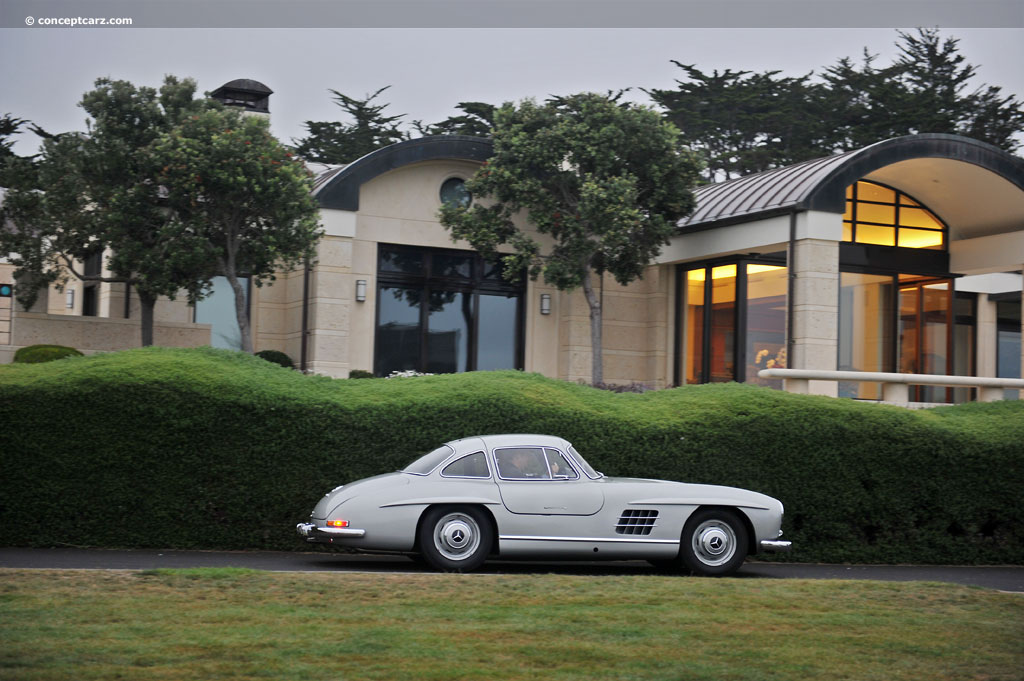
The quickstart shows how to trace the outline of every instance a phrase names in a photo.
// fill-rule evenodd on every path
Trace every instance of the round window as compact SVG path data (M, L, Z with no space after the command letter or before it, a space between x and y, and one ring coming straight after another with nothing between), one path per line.
M466 188L464 180L460 178L450 178L442 184L440 191L440 199L443 204L452 204L458 206L465 207L469 205L472 199L470 192Z

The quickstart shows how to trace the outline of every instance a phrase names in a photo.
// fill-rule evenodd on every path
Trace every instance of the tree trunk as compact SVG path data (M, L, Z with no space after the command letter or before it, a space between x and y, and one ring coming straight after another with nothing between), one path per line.
M141 307L141 343L143 347L153 346L154 328L154 310L157 298L156 297L137 289ZM126 286L126 295L130 295L130 286Z
M240 332L241 340L241 351L249 353L253 353L253 343L248 314L248 303L246 293L233 269L227 273L226 277L234 293L236 317Z
M592 384L596 385L603 382L602 341L602 317L601 300L594 290L591 277L591 271L588 266L584 272L582 283L583 290L590 310L591 341L592 353Z

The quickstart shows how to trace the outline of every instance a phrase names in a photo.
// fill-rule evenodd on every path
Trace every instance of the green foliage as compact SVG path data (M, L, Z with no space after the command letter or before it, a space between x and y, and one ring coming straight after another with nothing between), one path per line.
M376 378L373 372L365 370L356 369L349 372L349 378L357 379Z
M708 181L717 181L858 148L892 137L921 133L959 134L978 139L1012 152L1019 147L1019 136L1024 130L1024 111L1014 95L1004 96L1000 87L983 84L972 89L977 67L966 62L955 38L942 38L936 29L920 29L914 33L898 32L898 57L887 66L876 65L877 56L865 51L859 63L846 57L821 70L816 78L811 74L797 78L778 77L778 72L723 71L706 74L692 65L673 62L686 73L675 89L646 91L664 109L666 118L680 127L686 143L705 158Z
M593 356L593 382L601 383L601 304L594 292L592 273L610 273L622 285L637 279L673 233L676 221L694 209L693 187L700 166L694 155L680 148L678 130L650 109L618 101L619 96L586 93L549 99L543 106L527 99L516 106L509 102L496 112L493 130L494 153L465 185L478 200L467 206L452 202L441 207L440 219L454 239L464 239L488 259L504 261L505 278L514 281L525 271L534 279L542 273L546 281L565 291L582 286L590 308ZM542 253L540 242L517 218L524 211L535 231L551 236L552 246ZM498 256L499 246L511 246L515 252Z
M312 178L304 164L270 134L267 121L228 109L211 109L186 117L178 126L155 141L151 148L152 163L158 168L157 183L167 195L163 205L176 232L184 232L200 242L214 274L225 276L235 292L236 312L244 350L252 352L252 336L245 304L245 291L238 278L246 275L257 287L274 280L276 273L294 268L305 259L312 259L314 247L320 236L318 206L312 195Z
M265 360L279 365L286 368L293 369L295 368L294 363L290 357L285 353L277 350L265 350L255 353L255 356Z
M152 343L152 309L158 296L173 298L184 288L192 301L200 297L212 274L205 242L179 223L169 220L148 146L186 116L217 105L207 100L194 100L195 82L167 76L161 88L138 87L128 82L99 78L93 90L84 94L80 106L90 115L88 133L67 133L46 138L34 168L23 167L24 175L5 199L2 214L18 227L0 232L0 251L16 253L12 260L19 283L18 300L26 308L32 305L39 289L53 283L63 284L72 276L82 280L127 282L135 287L143 303L142 344ZM99 252L108 251L106 265L110 276L83 272L78 263Z
M779 71L752 72L725 70L706 74L694 66L672 61L686 73L686 80L677 80L677 90L648 90L653 100L665 109L665 117L680 129L684 143L704 157L707 181L720 181L823 155L828 149L821 146L828 124L822 101L822 87L810 81L810 74L798 78L778 77Z
M461 102L455 107L463 112L463 114L449 117L441 122L426 126L419 121L413 123L420 135L463 135L481 137L489 137L493 126L496 108L494 105L482 102Z
M915 411L732 384L693 386L641 394L618 394L520 372L481 372L394 381L347 381L283 371L250 355L221 350L148 348L41 365L11 365L0 369L0 422L18 426L0 430L0 545L77 545L188 548L303 548L293 530L323 493L339 484L399 468L445 441L481 433L536 432L566 436L595 467L610 475L650 477L744 487L775 496L786 504L785 533L795 544L794 560L962 563L1024 563L1024 511L1019 500L1024 481L1024 402L1000 402Z
M15 352L13 362L26 364L43 363L74 356L83 356L83 353L74 348L58 345L38 344L21 348Z
M336 164L349 163L373 151L406 139L407 135L399 129L398 123L404 115L386 116L382 112L389 104L370 104L374 99L391 86L386 86L360 100L331 89L335 102L355 122L323 122L305 121L309 136L296 141L296 152L302 157L312 161Z

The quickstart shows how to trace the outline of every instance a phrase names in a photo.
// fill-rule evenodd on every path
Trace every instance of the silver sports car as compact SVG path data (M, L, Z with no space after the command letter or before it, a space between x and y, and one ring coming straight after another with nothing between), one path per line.
M554 436L519 434L472 437L450 442L417 459L401 471L372 477L335 488L320 500L307 523L298 524L297 531L310 542L325 543L359 551L409 554L442 571L468 571L479 567L489 558L550 560L574 559L599 560L641 559L701 575L727 575L737 570L749 553L789 550L791 542L780 540L783 505L775 498L737 488L630 478L609 478L594 470L568 441Z

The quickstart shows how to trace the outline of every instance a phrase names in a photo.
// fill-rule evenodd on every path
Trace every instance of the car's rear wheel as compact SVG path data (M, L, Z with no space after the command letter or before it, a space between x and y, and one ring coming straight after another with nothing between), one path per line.
M746 527L735 511L724 509L706 509L695 512L688 520L684 527L681 539L681 556L683 564L694 574L704 576L723 576L731 574L738 570L746 558L749 542Z
M449 572L464 572L476 569L484 563L493 543L493 531L490 523L483 511L473 507L437 507L428 510L420 526L418 541L422 558L430 566L438 570Z

